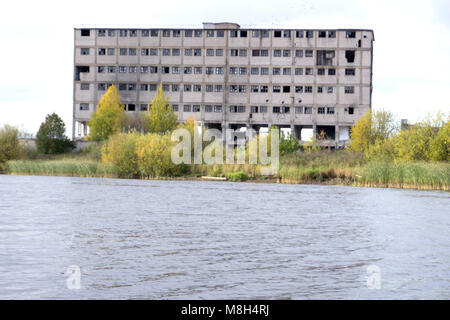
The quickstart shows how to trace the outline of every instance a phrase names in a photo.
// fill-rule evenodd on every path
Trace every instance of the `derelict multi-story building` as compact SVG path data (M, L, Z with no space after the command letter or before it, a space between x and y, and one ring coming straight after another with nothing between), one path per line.
M301 139L302 129L311 128L315 134L323 130L328 138L327 145L336 147L342 146L349 137L349 129L371 106L373 46L374 35L372 30L338 29L326 30L274 29L241 29L237 23L203 23L203 29L154 28L150 29L121 29L75 28L73 131L74 139L81 138L88 133L87 123L99 100L110 85L115 84L120 91L122 102L129 113L147 109L160 82L180 122L192 117L206 127L223 129L244 127L257 129L273 126L290 129Z

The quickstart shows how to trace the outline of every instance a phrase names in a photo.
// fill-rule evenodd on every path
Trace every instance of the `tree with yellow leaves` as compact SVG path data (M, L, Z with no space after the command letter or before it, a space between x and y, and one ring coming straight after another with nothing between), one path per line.
M89 140L100 142L106 140L113 134L120 132L121 128L121 124L125 115L124 107L120 102L120 94L116 86L112 85L99 101L96 112L92 114L91 119L88 123L90 129Z
M161 84L158 89L151 103L151 107L149 108L148 113L147 121L144 121L144 131L154 133L164 134L172 130L176 127L178 116L173 112L172 107L169 103L169 98L164 95Z

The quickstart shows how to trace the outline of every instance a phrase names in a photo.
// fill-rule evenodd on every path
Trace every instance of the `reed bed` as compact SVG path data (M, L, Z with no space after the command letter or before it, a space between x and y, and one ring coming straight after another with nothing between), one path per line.
M61 159L63 160L25 160L9 161L6 166L6 172L12 174L48 175L61 176L97 177L118 177L117 171L114 165L93 160Z

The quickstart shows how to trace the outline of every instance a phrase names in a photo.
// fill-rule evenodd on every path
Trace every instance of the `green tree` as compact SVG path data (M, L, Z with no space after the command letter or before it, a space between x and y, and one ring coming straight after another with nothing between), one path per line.
M125 112L123 106L120 102L120 94L116 86L112 85L99 101L96 112L91 115L91 119L88 123L90 129L89 140L100 142L108 139L108 137L121 131L123 121L125 116Z
M351 142L350 146L352 150L359 152L363 152L367 154L373 145L377 145L379 149L380 144L390 138L396 132L397 128L393 114L387 111L381 110L373 112L369 109L364 116L359 119L351 129Z
M430 159L434 161L449 161L450 159L449 154L450 156L450 121L447 121L439 130L439 131L430 144Z
M173 112L172 107L169 103L168 97L165 97L162 89L162 85L160 85L151 103L151 106L148 112L148 121L143 120L144 124L144 131L154 133L164 134L174 129L177 125L177 115Z
M280 147L280 155L284 155L286 154L293 153L299 150L300 146L299 140L296 138L294 134L286 134L281 131L279 149Z
M3 163L9 160L17 159L21 154L22 149L19 142L19 130L15 127L9 125L5 125L4 127L0 129L0 168Z
M72 148L73 144L65 134L65 125L63 121L55 112L46 116L45 122L41 123L39 130L36 136L36 140L37 148L39 153L50 154L56 154L65 152Z

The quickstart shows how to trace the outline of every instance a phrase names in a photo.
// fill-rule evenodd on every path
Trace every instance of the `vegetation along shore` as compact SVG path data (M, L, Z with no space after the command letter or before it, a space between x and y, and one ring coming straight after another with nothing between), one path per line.
M182 128L194 135L194 119L182 124L176 124L176 117L160 87L148 111L128 116L120 104L120 94L113 85L100 101L97 110L89 124L91 144L81 151L72 152L72 142L64 135L65 127L61 119L55 114L48 116L36 136L37 150L21 143L19 129L6 125L0 129L0 172L10 174L51 175L93 177L155 179L193 179L292 183L330 184L375 187L410 188L428 190L449 190L450 166L449 158L450 132L449 115L437 114L400 131L392 114L385 111L370 111L352 126L349 146L342 150L332 151L320 146L327 137L320 133L310 141L302 144L293 136L281 134L279 146L279 169L275 174L263 175L261 164L249 164L249 149L252 142L242 147L246 160L244 164L208 164L203 162L195 164L174 163L171 158L172 149L178 144L170 138L174 130ZM258 136L251 141L258 141ZM267 139L271 139L270 132Z

